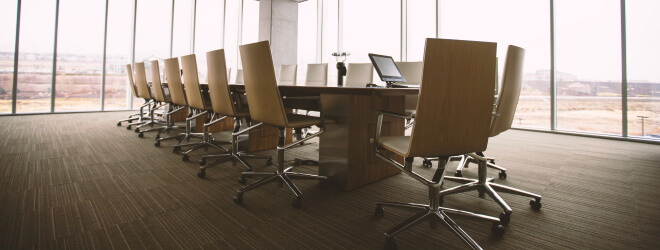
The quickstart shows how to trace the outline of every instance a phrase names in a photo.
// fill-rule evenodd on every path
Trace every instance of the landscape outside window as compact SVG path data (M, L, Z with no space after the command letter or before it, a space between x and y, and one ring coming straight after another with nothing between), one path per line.
M13 83L14 61L15 38L16 16L17 1L0 1L0 34L4 34L0 38L0 113L12 113L12 95Z

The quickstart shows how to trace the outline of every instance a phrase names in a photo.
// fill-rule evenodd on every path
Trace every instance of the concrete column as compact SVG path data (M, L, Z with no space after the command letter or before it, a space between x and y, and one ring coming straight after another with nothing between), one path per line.
M297 64L298 14L298 3L290 0L260 0L259 27L259 41L270 40L271 49L276 73L279 69L279 66L283 64Z

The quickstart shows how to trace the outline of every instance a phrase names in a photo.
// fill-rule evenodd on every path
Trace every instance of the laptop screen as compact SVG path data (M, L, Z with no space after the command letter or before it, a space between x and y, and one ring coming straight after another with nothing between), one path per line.
M370 53L369 57L377 72L382 81L387 82L405 82L405 80L393 59L391 56L379 55Z

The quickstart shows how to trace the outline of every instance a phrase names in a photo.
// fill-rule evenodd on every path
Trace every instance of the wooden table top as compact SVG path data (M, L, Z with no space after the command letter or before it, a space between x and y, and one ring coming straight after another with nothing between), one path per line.
M419 91L419 88L396 88L374 87L336 86L316 86L294 85L279 85L278 87L282 95L294 95L317 94L340 94L363 95L397 96L400 95L417 95ZM230 84L230 88L242 88L244 84Z

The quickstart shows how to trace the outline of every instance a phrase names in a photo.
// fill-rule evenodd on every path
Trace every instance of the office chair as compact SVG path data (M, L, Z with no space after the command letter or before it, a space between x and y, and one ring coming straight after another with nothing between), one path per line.
M492 158L483 157L483 150L478 150L473 154L469 154L464 157L460 165L475 161L478 165L478 179L471 179L459 177L453 177L447 176L445 179L459 182L464 184L438 192L441 200L447 195L478 189L480 196L487 193L504 211L500 214L500 218L503 224L508 224L512 210L508 204L500 197L496 191L525 196L535 198L530 201L530 206L537 211L541 208L541 197L540 195L498 184L491 182L493 178L488 178L487 173L488 166L493 165L489 162ZM522 70L524 58L524 49L514 46L509 46L508 48L504 71L503 81L498 100L490 125L490 137L495 136L509 129L512 123L518 101L522 79Z
M270 156L249 154L245 152L239 152L238 147L238 136L250 131L254 126L241 130L242 121L249 121L249 110L247 105L241 103L240 98L237 93L232 93L227 82L226 72L226 66L224 49L211 51L206 53L208 72L208 85L210 98L213 112L220 117L204 125L209 126L223 120L228 117L234 118L234 127L232 133L231 150L226 153L218 155L207 155L202 157L199 162L201 166L197 176L204 179L206 168L222 163L229 160L235 160L241 163L251 172L253 167L244 159L252 158L263 159L267 159L266 165L272 165L272 157ZM212 158L220 158L206 165L207 159Z
M316 117L287 113L283 105L283 100L278 88L270 49L268 40L255 43L239 46L244 72L245 88L247 95L250 115L253 120L260 123L252 126L257 126L262 123L279 128L279 135L277 151L277 168L275 172L266 173L262 172L244 172L241 176L241 181L250 176L266 176L262 179L242 188L234 198L234 203L242 204L244 193L274 181L280 181L286 183L295 196L292 205L297 208L302 206L302 193L290 179L307 179L323 181L326 177L322 176L292 172L292 167L284 168L284 150L301 143L298 141L285 145L285 129L318 126L321 131L309 135L300 141L305 141L320 135L325 131L324 120L322 110L320 117ZM320 97L287 97L287 99L310 99L317 100L320 107L321 103Z
M346 79L345 86L349 86L364 87L368 84L371 84L373 81L373 67L372 63L348 63Z
M161 124L155 117L154 112L158 109L162 107L154 98L152 94L147 81L146 74L145 66L143 62L138 62L140 63L135 63L135 75L136 89L139 97L150 103L148 112L149 116L149 120L142 120L141 124L133 123L128 125L137 125L134 132L139 133L138 137L143 137L140 128L147 126L152 126L152 128L154 124Z
M129 115L127 119L125 119L118 121L117 126L121 126L123 121L124 122L128 122L127 130L131 130L131 126L130 123L137 124L142 124L144 121L144 117L143 119L144 114L143 109L151 104L151 102L146 102L140 106L140 113L137 113ZM131 64L127 64L126 67L127 75L130 88L131 91L134 97L139 98L133 78L133 72ZM136 121L137 119L137 122L133 122Z
M207 119L207 121L213 120L216 114L213 111L210 101L205 98L202 93L201 87L199 83L196 59L196 55L192 54L190 55L182 56L181 58L186 96L192 116L186 120L190 122L198 117L210 115ZM212 136L208 131L210 126L215 123L208 124L206 122L203 127L202 139L200 142L196 142L176 145L175 148L180 148L182 147L193 146L183 153L182 159L185 161L189 160L188 154L198 149L211 147L219 150L223 152L227 152L227 150L221 147L220 144L226 144L222 142L214 140Z
M153 128L146 130L140 130L140 137L142 137L142 133L156 130L158 133L156 138L160 138L160 134L167 132L170 130L174 129L178 130L182 128L178 126L174 126L174 124L171 120L172 115L186 108L186 106L176 104L172 102L171 94L165 92L165 86L161 83L159 63L158 60L151 61L152 85L152 90L153 96L156 102L168 106L168 111L164 114L165 118L164 126ZM157 146L161 145L160 144L159 140L157 140Z
M492 79L495 69L496 43L467 41L428 38L426 42L423 77L417 107L417 113L410 136L380 136L384 115L406 119L405 115L382 111L378 112L374 142L374 150L378 158L399 169L417 181L427 186L429 190L429 205L410 203L378 202L375 211L376 216L384 216L384 206L423 210L385 233L387 241L386 248L395 248L396 244L393 237L402 231L416 224L428 220L432 223L441 221L473 249L480 249L479 245L447 215L451 214L492 222L491 232L498 235L504 234L504 229L498 218L444 207L440 207L441 203L437 195L442 184L444 168L450 156L485 150L487 145L493 97ZM431 180L414 172L412 166L414 157L432 157L439 157L441 163ZM388 152L404 159L402 164Z
M328 64L326 63L322 63L320 64L308 64L307 66L307 70L305 82L305 85L310 86L327 86L328 72Z
M278 80L278 85L296 85L297 71L297 65L280 65L279 75Z
M397 66L405 80L405 84L410 85L420 85L422 80L422 75L423 61L416 61L414 62L396 62ZM418 97L417 95L405 95L405 110L406 114L414 118ZM412 119L407 121L406 130L412 126Z

